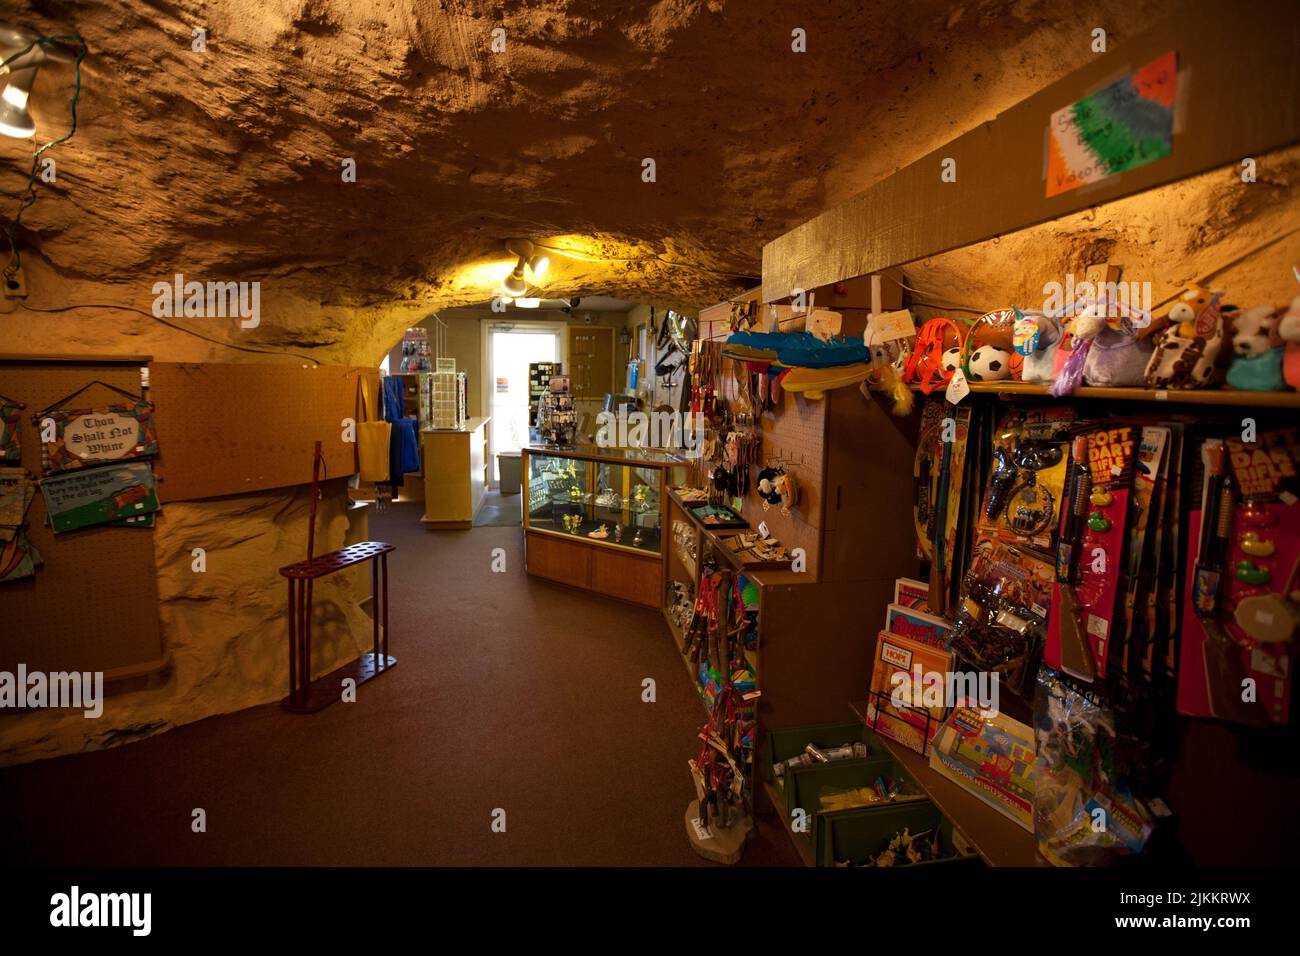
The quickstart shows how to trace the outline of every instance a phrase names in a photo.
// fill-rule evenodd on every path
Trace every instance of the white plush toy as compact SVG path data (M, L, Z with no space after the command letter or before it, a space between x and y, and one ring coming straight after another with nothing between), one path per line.
M1271 306L1257 306L1228 314L1232 332L1231 344L1233 356L1227 375L1227 384L1235 389L1258 391L1277 391L1283 388L1283 354L1277 330L1278 325L1277 310Z
M1277 330L1278 337L1285 343L1284 370L1285 382L1293 388L1300 389L1300 296L1296 296L1278 321Z

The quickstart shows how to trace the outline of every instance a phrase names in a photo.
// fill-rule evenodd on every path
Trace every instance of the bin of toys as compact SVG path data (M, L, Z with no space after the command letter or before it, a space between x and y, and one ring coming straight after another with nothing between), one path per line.
M876 808L870 807L833 814L827 818L824 838L818 848L817 862L818 866L882 866L909 867L939 865L980 865L981 859L970 850L966 842L934 805L928 802L915 802Z
M767 754L764 768L766 781L784 789L786 771L794 768L825 762L859 761L884 755L884 747L860 721L841 722L769 731L767 742Z

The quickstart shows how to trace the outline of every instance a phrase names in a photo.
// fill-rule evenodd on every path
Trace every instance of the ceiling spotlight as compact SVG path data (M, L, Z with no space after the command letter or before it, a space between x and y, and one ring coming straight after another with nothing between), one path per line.
M35 134L35 124L27 108L31 88L39 67L48 62L64 63L73 61L76 57L75 51L61 43L28 30L0 23L0 51L9 80L0 96L0 133L17 138L29 138Z
M515 299L514 304L517 308L530 309L537 309L540 305L540 298L534 297L525 297Z
M535 246L527 240L515 239L506 241L507 252L516 257L516 262L510 273L502 282L502 290L507 294L518 297L527 290L527 278L529 274L536 283L549 269L549 257L542 253L535 253Z

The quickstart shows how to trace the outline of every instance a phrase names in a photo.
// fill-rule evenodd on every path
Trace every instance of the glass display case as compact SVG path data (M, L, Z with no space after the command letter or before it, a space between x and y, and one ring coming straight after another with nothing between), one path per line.
M653 554L661 554L664 470L684 467L673 457L654 452L600 448L592 448L584 458L578 450L561 452L532 447L528 451L528 478L524 511L526 529L586 540L588 542Z

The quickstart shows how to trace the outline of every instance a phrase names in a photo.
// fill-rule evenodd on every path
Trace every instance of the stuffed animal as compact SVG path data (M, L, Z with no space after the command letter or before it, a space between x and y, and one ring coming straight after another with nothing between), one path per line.
M1227 374L1227 384L1236 389L1256 391L1277 391L1283 389L1283 352L1277 330L1278 322L1277 311L1271 306L1258 306L1225 315L1225 319L1232 331L1232 358Z
M1283 366L1285 383L1293 388L1300 389L1300 296L1297 296L1280 318L1277 327L1278 336L1285 344L1285 350Z
M1016 319L1015 349L1023 355L1022 381L1048 386L1056 380L1056 357L1064 336L1063 326L1059 319L1047 316L1043 312L1023 311Z
M1212 291L1202 286L1192 286L1179 296L1165 313L1154 316L1152 325L1160 329L1151 336L1155 347L1146 369L1145 380L1149 387L1160 389L1190 389L1210 387L1219 384L1219 358L1225 338L1220 305L1221 293Z

